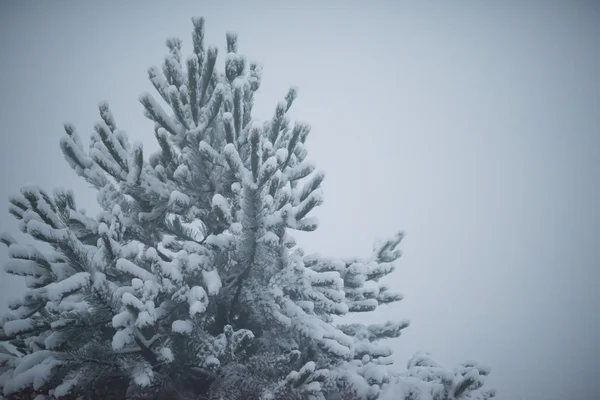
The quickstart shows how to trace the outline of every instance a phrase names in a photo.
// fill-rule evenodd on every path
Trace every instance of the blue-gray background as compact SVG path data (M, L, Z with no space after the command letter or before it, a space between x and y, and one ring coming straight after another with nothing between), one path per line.
M270 119L275 105L291 84L300 88L293 116L311 123L310 156L326 171L325 204L318 212L322 225L316 233L300 237L301 243L309 249L337 256L369 254L373 240L402 229L407 232L399 268L391 280L406 296L405 300L378 313L377 318L410 318L413 324L394 345L403 364L414 351L428 350L448 367L470 358L493 366L489 383L499 389L499 399L558 400L600 398L598 259L600 218L600 8L598 3L577 1L509 2L274 2L6 1L0 2L0 205L5 211L8 196L30 183L74 188L80 205L95 212L94 193L66 166L58 146L63 121L73 121L86 139L98 117L96 103L108 99L119 125L149 150L155 149L150 122L144 119L137 97L142 90L152 90L146 75L147 66L159 64L165 55L164 38L174 36L184 38L186 52L191 51L191 15L207 17L206 43L220 46L222 66L226 30L240 33L240 51L264 65L263 81L254 117ZM7 299L24 287L17 279L0 275L0 310L5 310ZM16 233L17 225L6 211L0 212L1 229ZM1 249L0 261L6 260L6 250Z

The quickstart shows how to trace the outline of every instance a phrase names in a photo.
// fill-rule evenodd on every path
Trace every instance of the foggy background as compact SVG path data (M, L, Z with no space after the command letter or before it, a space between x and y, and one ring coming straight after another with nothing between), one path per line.
M18 236L17 222L7 212L8 197L26 184L39 184L48 191L58 186L73 188L79 206L96 213L95 194L67 165L58 147L64 121L73 122L86 142L98 117L97 102L108 99L119 126L134 140L143 140L146 154L156 149L151 122L144 118L137 97L143 90L154 92L146 73L148 66L163 64L166 37L178 36L184 40L184 58L191 52L191 16L206 17L206 44L220 46L218 66L222 71L226 30L239 32L239 51L264 65L263 81L254 107L254 118L269 119L290 85L300 88L292 116L312 124L308 156L326 171L325 204L317 212L322 224L314 234L298 236L305 249L335 256L368 256L374 240L404 230L407 234L398 268L390 280L406 299L377 313L377 319L409 318L413 324L393 344L402 365L415 351L426 350L449 368L470 358L493 367L486 386L498 388L498 399L556 400L600 398L600 338L598 250L600 246L600 5L593 2L350 2L212 2L20 1L0 1L0 228ZM19 280L0 273L0 310L24 287ZM1 247L0 262L6 261L6 248Z

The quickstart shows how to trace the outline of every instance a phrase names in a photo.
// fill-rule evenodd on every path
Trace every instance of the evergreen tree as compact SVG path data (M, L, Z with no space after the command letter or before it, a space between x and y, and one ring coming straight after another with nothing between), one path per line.
M290 120L289 113L297 92L291 88L268 122L252 120L252 105L261 81L261 68L238 53L236 34L228 34L224 73L216 70L217 48L204 46L204 19L193 18L193 54L183 62L180 39L167 39L168 54L161 68L149 68L149 78L169 112L149 93L139 96L146 115L154 124L154 134L161 150L145 158L141 143L132 143L118 126L106 102L99 105L100 121L95 124L87 152L73 125L67 124L60 145L66 159L76 173L97 189L101 212L94 218L78 208L70 190L56 190L51 194L38 187L27 187L11 199L10 211L20 222L20 229L50 249L20 244L7 234L0 237L9 250L6 272L25 277L28 291L9 305L11 311L3 318L0 339L8 350L0 353L0 387L5 395L46 398L267 399L408 399L433 397L437 399L488 398L479 392L486 369L468 363L451 375L422 354L412 359L407 372L396 376L391 370L392 352L380 340L398 337L408 321L379 324L339 324L339 317L352 313L368 313L380 306L403 298L379 280L393 271L400 254L401 233L376 245L371 257L342 260L306 253L297 246L291 231L315 231L317 222L310 212L323 202L320 186L325 175L307 160L306 142L311 126Z

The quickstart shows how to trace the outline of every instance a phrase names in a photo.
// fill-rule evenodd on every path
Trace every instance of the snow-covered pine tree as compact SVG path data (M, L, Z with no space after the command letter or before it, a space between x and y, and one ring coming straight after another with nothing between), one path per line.
M277 105L272 119L260 123L251 117L254 96L261 83L261 68L238 53L236 34L228 34L224 73L216 70L217 48L204 46L204 19L193 18L193 54L183 62L180 39L167 39L168 54L161 68L149 68L149 78L169 112L148 92L139 97L148 118L154 122L154 134L161 150L145 158L141 144L131 144L104 102L99 107L101 120L95 124L87 153L74 127L67 124L60 145L66 159L76 173L98 190L98 201L103 211L94 218L78 208L69 190L56 190L51 195L38 187L27 187L11 199L10 211L20 222L20 229L50 249L43 251L33 245L22 245L7 234L0 239L10 249L6 272L25 277L28 289L24 295L10 304L10 312L3 318L0 339L10 351L0 352L0 386L5 396L26 395L40 399L66 398L247 399L334 399L419 398L416 393L440 399L477 398L485 370L468 363L453 376L422 355L410 362L408 372L397 377L391 373L392 353L380 340L399 336L409 322L340 325L336 318L351 313L367 313L402 298L379 280L393 271L402 233L377 245L369 258L340 260L304 253L290 234L293 230L312 231L318 226L310 211L323 202L320 185L325 176L307 158L306 140L311 127L303 122L291 123L288 113L297 93L293 88Z
M484 379L490 372L490 368L471 361L462 363L451 371L446 370L426 353L418 352L408 361L407 370L390 379L390 384L386 385L380 400L457 400L461 399L470 400L487 400L495 397L496 391L493 389L483 390Z

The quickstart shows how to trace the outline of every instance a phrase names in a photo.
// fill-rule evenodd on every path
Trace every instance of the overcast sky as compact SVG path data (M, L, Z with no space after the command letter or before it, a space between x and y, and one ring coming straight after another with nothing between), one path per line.
M500 400L591 400L600 397L599 299L600 192L600 5L593 2L570 1L510 2L288 2L219 2L5 1L0 2L0 207L0 229L16 234L17 225L7 211L7 197L29 183L73 188L80 206L95 212L95 193L69 169L58 147L63 121L73 122L86 140L98 118L97 102L108 99L119 125L149 150L156 148L151 123L143 117L137 95L153 88L147 80L146 68L163 62L166 37L182 37L186 54L191 51L191 16L206 17L206 43L220 46L222 69L226 30L238 31L240 51L265 66L254 117L271 118L276 103L292 84L300 89L292 116L312 124L308 156L326 171L324 206L317 212L322 224L316 232L299 238L307 250L337 256L368 255L374 240L404 229L403 256L391 281L406 299L377 313L378 318L409 318L413 325L393 344L403 365L415 351L427 350L448 367L470 358L492 366L489 386L498 388ZM0 274L0 310L5 310L7 299L23 287L17 280ZM6 249L0 249L0 262L6 261Z

